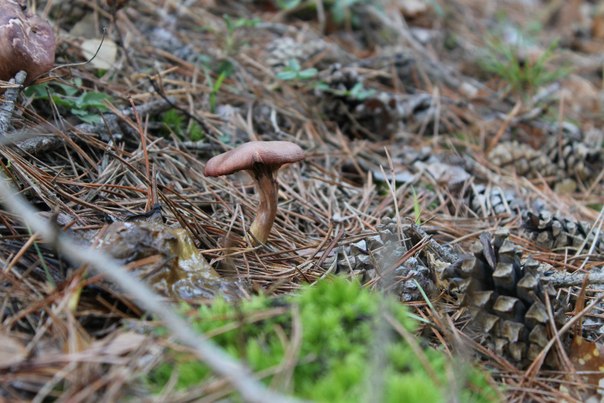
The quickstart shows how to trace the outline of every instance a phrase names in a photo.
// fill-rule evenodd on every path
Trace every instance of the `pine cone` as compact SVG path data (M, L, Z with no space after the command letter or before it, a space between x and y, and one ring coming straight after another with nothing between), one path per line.
M528 145L514 141L499 143L489 154L489 160L504 170L513 170L517 175L529 178L534 178L543 177L557 179L559 176L559 170L546 154L534 149Z
M428 94L420 94L404 95L383 91L368 89L363 86L364 79L358 72L357 67L343 67L339 64L335 64L321 73L322 86L317 87L315 92L320 101L324 115L338 124L342 132L353 137L366 138L377 141L381 141L394 135L404 124L408 131L415 131L414 125L423 126L434 123L435 116L432 96Z
M382 280L386 277L391 277L388 284L385 284L386 288L404 302L423 300L422 290L429 296L437 294L438 290L434 280L434 270L430 269L427 264L417 257L412 256L393 269L392 273L384 272L390 268L384 267L385 259L390 262L400 260L408 250L404 243L400 242L396 227L396 223L385 220L384 224L378 226L378 234L366 237L350 245L339 247L333 259L326 260L324 266L329 267L335 267L335 273L350 273L361 278L364 283L375 280ZM403 227L403 232L411 227L407 225Z
M462 301L462 305L467 306L471 316L470 329L481 335L483 344L520 366L524 367L534 360L548 342L549 318L544 300L547 293L555 312L553 316L559 329L563 322L562 303L556 300L556 292L548 282L548 276L554 272L550 266L539 263L532 259L521 259L519 248L508 239L508 231L497 231L492 237L489 233L483 233L478 242L473 245L472 254L447 268L443 276L456 286ZM548 356L545 363L554 366L553 357Z
M597 238L595 230L588 223L557 216L546 210L542 210L537 213L530 211L526 211L523 215L524 229L527 236L539 246L552 250L557 250L567 248L574 250L582 248L585 253L594 245L593 253L600 255L604 255L604 232L600 232Z
M572 179L587 182L597 177L604 167L604 150L601 145L604 139L603 132L594 130L586 134L578 130L564 130L558 135L552 135L547 141L545 145L546 154L552 162Z
M395 132L396 125L394 111L396 104L387 100L379 99L363 88L364 79L356 67L343 67L339 64L334 64L328 69L322 72L320 76L322 84L315 91L324 115L337 124L342 132L352 137L366 138L375 134L377 136L372 140L378 140Z
M498 216L505 214L509 217L513 217L518 214L526 207L524 201L519 198L513 190L509 189L505 190L499 187L494 187L486 186L482 184L478 184L469 188L467 199L467 204L469 208L479 216L483 218Z

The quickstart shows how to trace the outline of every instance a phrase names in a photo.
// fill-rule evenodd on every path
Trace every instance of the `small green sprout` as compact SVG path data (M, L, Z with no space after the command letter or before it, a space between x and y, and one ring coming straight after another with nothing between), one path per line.
M308 80L314 78L318 74L318 70L315 68L302 69L299 63L296 59L291 59L286 67L281 71L276 74L277 78L284 81L301 81Z
M544 52L533 61L524 60L519 54L519 46L502 42L501 40L495 39L487 40L488 54L481 64L485 70L498 76L508 84L511 90L518 94L525 94L530 96L541 87L557 80L569 74L570 69L565 67L549 68L548 64L554 57L557 46L557 42L552 42Z
M221 71L216 80L212 84L212 89L209 96L210 110L213 113L215 113L217 102L216 97L221 88L224 81L228 76L228 72L224 71Z
M422 208L419 197L418 196L415 190L415 188L412 188L413 198L413 202L414 220L416 225L421 225L421 220Z
M200 55L198 59L202 68L205 72L206 81L211 90L209 96L209 102L210 112L215 113L217 105L217 97L226 79L231 76L234 71L234 66L229 60L215 60L206 55ZM214 80L213 76L218 76Z
M375 95L376 91L373 89L369 89L365 88L362 82L358 82L349 90L340 90L331 88L329 85L323 82L319 82L316 87L319 91L326 92L333 94L337 96L359 101L363 101Z

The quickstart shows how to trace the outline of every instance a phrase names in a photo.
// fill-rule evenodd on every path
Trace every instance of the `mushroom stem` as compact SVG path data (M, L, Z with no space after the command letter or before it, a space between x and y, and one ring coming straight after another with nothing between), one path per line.
M250 227L250 232L254 240L261 244L267 243L266 242L274 222L277 210L278 196L278 187L274 175L275 171L274 167L260 164L255 164L254 168L250 171L256 180L256 186L259 197L259 204L256 217Z

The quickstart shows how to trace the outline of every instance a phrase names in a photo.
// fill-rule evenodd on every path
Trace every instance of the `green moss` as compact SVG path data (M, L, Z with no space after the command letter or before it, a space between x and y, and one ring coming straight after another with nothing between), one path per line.
M391 299L382 300L381 296L361 287L358 283L339 278L323 280L314 286L305 286L298 295L278 300L258 296L238 306L233 306L220 299L211 306L205 306L187 314L196 329L203 332L213 332L225 328L212 339L232 355L241 359L255 371L278 368L282 364L293 335L294 319L301 325L301 341L292 378L292 392L300 398L328 402L352 402L365 400L367 392L367 381L373 366L372 357L375 351L374 319L384 320L378 312L386 306L389 312L411 335L416 329L417 323L400 304ZM426 370L414 352L402 338L392 332L390 343L384 343L386 361L379 366L384 401L417 401L436 402L450 400L447 375L450 364L442 352L429 348L423 352L431 370ZM168 351L163 362L155 368L145 381L158 394L171 378L176 377L176 388L181 390L200 385L211 376L210 370L191 355ZM492 401L497 393L490 388L483 374L469 366L463 374L456 368L456 375L465 375L457 392L461 401ZM250 319L276 306L286 307L287 312L260 321ZM273 379L267 378L269 384Z

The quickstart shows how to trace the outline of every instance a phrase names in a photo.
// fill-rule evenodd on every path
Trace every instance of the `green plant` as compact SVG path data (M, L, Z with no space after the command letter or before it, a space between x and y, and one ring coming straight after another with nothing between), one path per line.
M355 4L368 3L366 0L335 0L330 2L330 10L333 21L338 25L342 24L346 24L349 22L354 22L352 13L351 9Z
M276 77L281 80L288 81L301 81L308 80L314 78L318 74L318 70L315 68L302 69L299 63L296 59L291 59L288 63L288 65L283 68L283 70L277 73Z
M555 55L555 50L557 47L557 42L552 42L544 52L533 61L526 60L519 55L519 46L509 44L497 39L491 39L487 41L488 56L480 63L487 72L494 73L507 83L513 91L519 94L531 95L542 86L559 79L568 74L570 70L564 67L560 67L555 69L549 69L548 64Z
M111 98L106 94L94 91L89 91L83 90L82 80L76 77L72 85L63 84L55 82L45 83L28 87L25 91L25 95L35 100L51 101L57 106L68 110L82 121L88 123L101 123L101 118L99 114L108 111L107 103Z
M219 91L223 84L225 79L228 77L229 73L223 70L219 74L216 80L212 82L210 75L208 78L212 85L211 84L212 89L209 97L210 111L215 114L217 98L216 98Z
M291 392L301 398L315 401L346 402L362 401L365 397L366 387L375 339L374 320L385 320L382 314L385 309L402 332L409 334L415 330L417 322L402 305L390 298L385 298L339 276L321 281L314 286L305 286L299 294L293 297L273 299L258 296L237 306L233 306L222 300L215 301L212 306L204 306L195 311L185 309L189 320L200 331L216 334L212 339L224 348L228 353L241 359L255 372L263 371L275 375L263 380L277 387L282 376L291 376ZM381 367L385 401L444 401L452 397L447 394L447 370L450 364L444 353L428 347L421 351L423 362L417 356L417 351L392 331L392 341L378 348L384 348L386 359ZM146 379L148 386L158 394L170 380L175 381L176 389L183 390L211 380L211 372L205 365L184 352L170 351ZM483 373L468 367L458 397L460 401L492 401L497 392L490 388ZM291 351L293 340L299 336L299 344ZM456 376L465 375L457 370ZM292 352L296 358L292 364Z
M415 190L415 188L412 188L413 198L414 221L416 225L421 225L421 222L422 208L420 200Z
M240 18L234 19L230 16L224 13L223 18L225 22L227 33L226 31L224 48L226 53L230 54L236 50L238 46L237 39L237 31L243 28L252 28L257 26L261 21L259 18Z
M215 60L206 55L200 55L198 59L205 73L206 80L211 90L209 96L209 104L211 113L215 113L217 104L217 96L225 81L229 77L233 74L234 68L233 64L228 60ZM213 75L218 76L213 80Z
M185 115L176 109L171 109L161 114L161 120L164 127L167 131L175 134L182 139L188 139L192 141L197 141L201 140L206 136L200 125L196 122L192 121L187 125Z
M351 89L347 90L340 90L331 88L327 83L319 82L316 88L321 91L330 93L341 97L345 97L354 100L359 101L363 101L375 95L376 91L373 89L365 89L363 82L357 82Z
M276 2L278 7L283 10L291 10L297 7L301 4L302 0L277 0Z
M323 4L332 20L337 25L355 25L358 16L353 14L352 9L354 5L363 3L370 4L369 0L324 0ZM316 0L277 0L276 2L278 7L284 10L295 10L316 7Z

